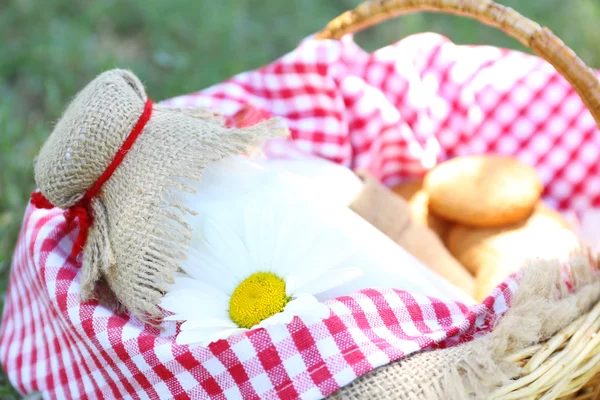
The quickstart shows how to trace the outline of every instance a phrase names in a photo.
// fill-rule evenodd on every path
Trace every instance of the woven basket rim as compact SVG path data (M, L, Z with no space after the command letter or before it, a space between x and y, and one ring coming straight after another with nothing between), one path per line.
M374 0L365 2L331 20L325 28L315 34L314 38L320 40L330 39L339 40L345 35L355 33L397 16L422 11L444 13L467 17L501 30L518 41L551 64L572 86L588 109L600 128L600 81L593 70L589 67L565 44L549 29L527 18L511 8L500 5L491 0Z

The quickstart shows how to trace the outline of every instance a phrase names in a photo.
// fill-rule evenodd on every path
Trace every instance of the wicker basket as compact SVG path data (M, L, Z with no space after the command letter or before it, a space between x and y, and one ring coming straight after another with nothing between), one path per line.
M552 32L512 10L488 0L380 0L364 3L332 20L325 29L318 33L315 38L339 40L344 35L357 32L394 16L419 11L429 11L442 12L469 17L498 28L518 40L552 65L574 88L590 111L596 122L600 126L600 83L592 69L588 67L559 39ZM600 302L584 316L573 316L574 321L545 342L536 344L512 354L507 354L505 359L517 366L520 373L511 383L499 388L491 397L497 399L563 399L600 399ZM353 397L352 393L362 392L350 390L337 395L341 397ZM396 398L392 392L388 398ZM361 385L360 379L355 385Z
M588 254L575 254L565 265L555 260L534 261L520 270L520 277L498 287L490 302L474 306L481 312L456 313L460 322L436 315L435 321L452 320L451 330L434 328L442 334L431 338L426 329L403 330L403 322L413 323L413 314L407 311L415 297L405 291L411 302L381 310L371 305L401 300L402 293L373 291L372 295L345 296L332 307L332 317L309 326L296 319L288 330L280 327L231 338L204 348L177 344L175 325L161 331L97 301L81 302L80 263L68 254L73 244L73 230L67 227L61 209L41 210L31 206L27 210L14 258L7 301L0 331L0 363L18 391L29 394L39 391L48 398L319 398L328 394L333 399L519 399L600 398L600 263ZM600 125L600 84L592 71L550 31L488 0L382 0L364 4L334 20L316 38L337 39L395 15L421 10L440 11L469 16L505 30L547 60L570 82ZM267 101L272 92L266 89L265 68L241 74L222 84L169 102L178 114L188 107L230 108L231 103L251 106L249 99L239 101L239 88L234 83L255 81L247 95L266 109L243 108L230 118L234 125L255 121L279 107L281 94L294 94L287 111L298 112L308 105L322 107L302 90L289 90L289 72L307 81L307 91L314 91L314 69L303 66L326 65L317 55L323 49L343 47L334 42L323 42L271 64L278 70L278 95ZM315 127L299 140L317 153L343 154L352 164L360 154L347 135L330 134L331 142L324 143L323 132ZM270 156L299 149L275 141ZM584 115L586 128L594 127L593 121L577 100L577 115ZM387 312L400 317L398 323L385 321L380 316ZM331 113L347 109L345 101L336 101ZM359 322L372 316L380 319L373 326ZM325 147L340 138L344 145ZM432 303L416 300L419 309ZM362 97L374 109L380 104ZM600 201L600 193L593 191L595 202ZM600 180L600 168L591 176ZM429 317L416 321L426 326ZM371 118L371 114L362 114L361 121ZM589 140L584 145L594 146L596 142ZM542 59L528 58L542 65ZM525 103L532 110L537 103ZM360 52L349 52L347 59ZM574 185L584 182L585 174ZM600 133L594 129L595 140Z

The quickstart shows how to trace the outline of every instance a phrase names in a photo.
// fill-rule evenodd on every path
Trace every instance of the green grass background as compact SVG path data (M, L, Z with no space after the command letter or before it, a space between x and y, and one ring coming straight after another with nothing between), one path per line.
M293 1L271 0L105 0L92 2L80 0L0 0L0 308L3 306L12 253L27 200L33 188L32 161L69 99L100 71L115 67L130 68L141 78L154 99L163 99L200 89L221 81L237 73L261 66L292 50L300 40L323 27L331 18L358 4L358 0L301 0ZM591 66L600 68L600 0L499 0L503 4L509 6L552 30L570 46ZM406 16L390 21L357 35L356 39L366 50L372 50L414 33L428 31L440 33L461 44L488 44L526 51L517 42L498 31L467 19L439 14L421 13ZM0 399L18 398L5 377L0 373Z

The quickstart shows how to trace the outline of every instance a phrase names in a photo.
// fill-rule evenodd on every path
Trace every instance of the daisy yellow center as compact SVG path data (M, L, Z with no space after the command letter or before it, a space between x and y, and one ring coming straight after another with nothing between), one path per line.
M290 299L286 294L286 288L285 281L275 274L268 272L258 272L249 276L238 285L231 296L229 304L229 313L231 320L240 327L249 329L266 319L282 311Z

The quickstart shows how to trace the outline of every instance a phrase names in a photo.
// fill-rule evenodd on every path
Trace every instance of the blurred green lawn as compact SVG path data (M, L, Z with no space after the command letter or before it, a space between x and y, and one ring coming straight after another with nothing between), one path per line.
M142 79L154 99L160 100L203 88L223 80L234 74L261 66L292 50L301 39L323 27L331 18L358 4L358 0L312 0L292 1L270 0L227 0L213 1L191 0L107 0L91 2L80 0L0 0L0 308L3 304L11 258L26 202L34 186L32 171L33 159L70 97L101 71L115 67L130 68ZM505 4L551 29L579 54L590 65L600 69L600 31L597 27L600 16L600 2L596 0L500 0ZM424 13L401 17L357 35L357 41L370 51L413 33L431 31L442 34L461 44L487 44L524 50L513 40L502 33L473 21L451 16ZM18 398L4 377L0 374L0 399Z

